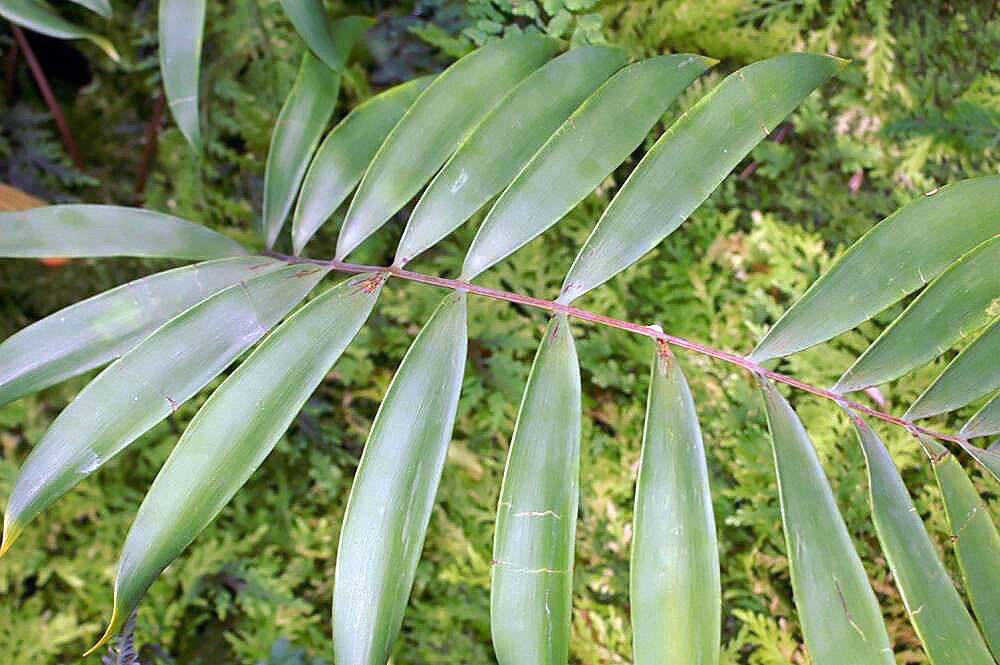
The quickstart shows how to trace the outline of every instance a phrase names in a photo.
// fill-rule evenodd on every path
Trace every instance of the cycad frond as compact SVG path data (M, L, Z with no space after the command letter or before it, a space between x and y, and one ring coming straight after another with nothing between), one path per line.
M119 54L109 39L61 17L53 7L43 0L4 0L0 5L0 15L15 24L58 39L85 39L96 45L114 61L119 61ZM108 0L75 0L80 4L108 17L111 12Z
M805 430L770 378L846 406L857 423L868 466L875 527L932 662L987 664L998 641L996 603L980 589L997 581L997 531L953 457L927 435L958 444L1000 478L1000 451L973 447L964 436L936 433L845 398L838 393L897 378L989 324L910 410L913 418L963 407L1000 386L995 352L1000 176L958 182L899 209L850 248L771 329L752 355L744 357L569 305L632 265L684 222L745 156L805 98L845 65L826 55L790 54L755 63L729 75L668 128L632 171L582 247L556 300L489 289L470 281L555 224L627 159L678 95L715 62L702 56L668 55L630 64L612 47L584 47L555 58L559 43L533 33L506 38L465 56L438 76L389 90L347 116L316 150L335 105L339 73L320 60L331 44L315 24L319 4L286 3L312 50L281 113L268 158L263 235L270 248L297 200L291 234L296 254L357 184L332 260L303 259L267 251L264 258L222 259L148 278L148 297L125 301L116 290L59 313L80 323L63 348L52 345L65 332L44 320L0 345L35 357L0 367L0 394L12 398L120 356L65 409L28 459L7 505L3 549L42 508L200 390L283 319L330 270L360 273L313 300L282 324L216 389L184 433L150 490L126 540L115 585L116 605L107 640L158 574L203 530L269 453L316 385L365 322L386 279L400 278L453 289L413 342L372 424L342 527L333 594L334 651L339 665L385 665L403 618L459 402L466 352L466 296L472 293L541 308L554 314L534 362L519 414L498 505L491 604L494 642L500 665L565 665L569 654L573 555L579 477L581 386L570 318L618 327L657 340L637 491L632 591L637 663L715 663L719 656L720 581L704 452L691 394L666 344L706 354L758 374L770 425L793 587L809 653L816 665L892 663L892 650L875 598ZM102 206L62 206L0 216L0 256L150 255L212 260L247 253L223 235L158 213ZM919 433L936 467L978 628L937 557L890 456L858 414L866 413ZM832 391L797 381L760 364L814 346L856 326L927 285ZM412 272L403 265L462 224L495 197L456 279ZM391 266L360 266L343 260L422 191ZM965 434L997 431L999 396L966 425ZM337 45L343 58L365 22L353 20ZM121 306L129 322L104 327L101 311ZM182 286L191 275L199 285L187 295L166 300L161 291Z

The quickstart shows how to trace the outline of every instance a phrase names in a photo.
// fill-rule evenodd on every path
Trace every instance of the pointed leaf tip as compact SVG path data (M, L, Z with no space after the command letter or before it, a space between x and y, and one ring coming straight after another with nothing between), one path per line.
M457 148L468 133L513 87L555 54L558 45L555 41L537 34L524 34L505 38L487 45L461 58L436 77L414 102L389 133L375 154L349 206L337 243L335 259L342 260L401 209L434 175Z
M1000 260L1000 234L976 246L931 281L928 285L844 373L834 390L850 392L896 379L910 370L935 358L954 344L966 331L978 329L990 321L990 308L1000 287L1000 275L994 268Z
M180 130L197 155L201 156L203 147L199 118L199 78L206 9L206 0L160 0L158 8L158 32L160 69L164 91L170 112Z
M994 175L965 180L941 187L934 196L919 196L880 222L854 244L779 318L750 355L750 359L758 363L772 358L789 355L825 341L867 320L938 276L957 259L980 243L996 235L1000 216L1000 176ZM892 279L888 279L887 266L891 266Z
M6 512L4 516L3 526L2 541L0 541L0 557L3 557L9 550L21 532L21 527L16 523L9 521L9 517Z
M166 214L140 208L92 204L61 204L10 212L0 212L0 256L15 258L65 257L70 258L120 256L157 257L184 259L211 259L247 255L247 251L242 245L229 237L198 224Z
M553 59L527 76L484 117L433 179L413 210L397 249L396 263L404 264L432 246L464 223L480 208L504 189L559 126L587 97L625 63L627 57L620 49L603 46L589 46L571 50Z
M49 4L35 0L4 0L0 5L0 15L15 24L45 35L59 39L85 39L91 41L108 55L113 61L118 62L120 57L110 40L103 36L63 19Z
M583 102L542 145L495 202L474 237L463 264L462 279L470 280L516 251L556 223L579 203L634 151L665 111L688 85L707 68L700 55L670 54L636 62L617 71Z
M120 628L123 623L119 616L117 598L116 596L114 603L111 616L108 624L104 632L95 644L82 654L82 658L86 658L93 654L99 649L106 645L109 641Z
M119 53L111 41L105 38L96 35L90 37L91 41L97 45L113 62L118 63L122 60Z
M803 99L835 73L832 62L824 56L798 53L781 55L749 65L731 74L683 115L662 135L634 169L604 212L578 254L565 278L558 301L567 304L609 280L653 249L689 217L752 149L768 135ZM674 55L683 59L675 71L693 75L705 70L707 61L699 56Z

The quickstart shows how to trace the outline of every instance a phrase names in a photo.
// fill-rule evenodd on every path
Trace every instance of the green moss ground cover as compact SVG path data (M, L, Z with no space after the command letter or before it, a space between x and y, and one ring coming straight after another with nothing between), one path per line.
M667 122L734 67L787 50L820 50L851 58L856 64L802 106L684 225L645 260L585 299L580 306L642 323L660 322L668 332L743 353L848 242L907 200L946 182L998 171L1000 153L1000 12L994 3L797 2L648 0L359 3L355 9L383 17L346 81L340 113L387 84L438 68L453 55L506 30L538 25L578 42L607 40L637 55L690 50L724 59L668 112ZM137 620L142 663L316 665L330 661L330 600L339 525L362 443L393 370L441 294L428 287L394 282L384 291L375 314L266 463L199 539L153 586ZM490 664L488 588L493 517L516 408L545 318L534 311L473 298L470 309L469 363L452 445L394 662L400 665ZM205 394L189 403L38 519L0 564L0 646L11 665L72 662L98 634L111 606L111 579L120 543L146 488ZM699 410L709 459L723 570L723 662L768 665L808 663L793 605L763 411L747 374L704 357L679 353ZM269 132L303 47L275 0L210 3L205 59L207 158L199 165L173 127L162 133L145 203L248 238L260 200ZM572 660L583 665L631 662L627 588L631 512L648 370L647 340L577 324L585 407ZM123 4L110 30L129 49L133 70L119 71L88 49L94 79L84 89L59 88L88 165L85 177L69 166L24 71L0 125L0 177L53 200L136 202L132 188L141 153L140 136L156 95L154 10L144 2ZM793 394L794 403L813 439L885 613L899 663L926 663L877 544L865 501L864 461L842 413L811 396ZM163 265L126 259L47 267L28 261L0 261L0 337L66 304ZM576 250L627 171L622 168L559 225L484 276L483 284L553 298ZM81 378L0 408L0 497L8 493L20 464L56 414L86 382ZM922 515L951 565L945 518L931 470L915 442L900 430L882 430ZM891 318L887 316L783 363L779 368L807 381L829 385ZM415 270L456 274L475 227L469 224L412 265ZM888 409L899 413L945 364L946 357L881 390ZM402 225L392 224L362 248L359 261L388 263ZM996 516L1000 515L1000 487L968 467ZM335 222L309 245L314 257L333 253ZM931 421L949 428L972 410ZM27 145L41 156L24 160Z

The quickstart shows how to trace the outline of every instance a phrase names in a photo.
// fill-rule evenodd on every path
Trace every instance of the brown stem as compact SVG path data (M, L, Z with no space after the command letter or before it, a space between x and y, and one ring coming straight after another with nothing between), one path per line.
M5 66L5 101L9 106L13 105L16 77L16 68L19 57L19 44L15 41L11 46Z
M165 92L161 91L154 106L152 115L148 123L145 138L145 143L139 172L134 190L136 194L142 194L144 190L156 155L158 134L166 101Z
M741 171L738 177L738 180L743 181L747 180L757 169L761 164L758 160L753 160L750 164Z
M783 123L778 129L771 140L776 143L781 143L791 132L793 128L791 123ZM742 170L738 176L738 181L745 181L761 166L761 162L754 160Z
M960 437L931 430L918 426L913 422L872 408L846 398L841 394L806 383L789 376L768 369L740 355L664 333L658 325L642 325L610 317L556 302L482 286L459 280L439 277L407 270L403 268L355 264L333 260L322 260L291 256L266 250L263 255L280 259L290 263L303 262L329 266L335 271L351 273L380 272L410 281L451 289L463 290L473 294L498 300L520 304L552 312L560 312L574 318L646 336L664 343L724 361L753 373L829 400L849 409L905 428L912 433L917 433L964 446L966 440Z
M69 156L78 169L83 170L84 164L61 107L53 94L43 70L23 32L18 26L12 26L15 37L27 61L37 85L59 130L64 145Z

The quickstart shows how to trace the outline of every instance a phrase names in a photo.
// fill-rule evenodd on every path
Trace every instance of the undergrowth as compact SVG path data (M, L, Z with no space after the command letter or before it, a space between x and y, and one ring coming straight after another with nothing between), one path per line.
M954 180L997 171L1000 140L1000 20L995 2L892 6L889 0L815 2L639 0L611 1L424 0L413 3L361 2L351 8L382 17L345 83L340 114L384 85L440 68L454 55L511 27L548 30L556 15L566 24L563 37L620 44L635 55L690 49L725 59L667 114L673 119L728 70L779 52L798 49L827 51L856 60L829 97L812 96L649 258L582 300L579 306L631 321L661 324L668 332L742 354L848 242L918 193ZM318 665L328 662L331 587L339 526L362 443L395 367L440 296L435 289L396 280L385 289L374 314L266 463L216 520L152 587L137 617L136 641L140 663ZM488 591L492 527L506 450L532 354L545 323L542 313L473 298L469 310L469 364L448 459L394 661L399 665L490 664ZM11 665L72 662L100 630L119 546L147 486L208 391L204 391L40 517L0 566L0 642ZM679 352L699 410L709 461L723 570L724 664L779 665L808 663L792 600L769 443L762 410L748 375L729 365ZM207 158L199 165L170 123L159 139L159 159L145 197L148 206L197 219L246 239L260 200L270 129L303 48L275 0L210 2L205 58ZM584 402L580 518L577 534L572 660L589 665L631 662L627 591L631 512L648 372L649 341L622 332L577 324ZM129 201L144 123L157 93L152 2L116 4L115 30L130 46L137 69L123 74L89 51L93 81L62 98L87 162L87 179L35 171L42 194L55 200ZM844 415L810 395L790 395L817 448L887 620L899 663L926 663L878 547L864 500L864 463ZM0 261L0 337L83 296L167 264L131 259L47 267L27 261ZM564 221L483 276L483 285L553 298L576 250L621 180L613 176ZM7 496L26 453L87 376L0 408L0 496ZM897 428L879 428L947 562L955 569L937 485L917 443ZM829 386L890 319L889 312L830 343L784 360L780 368L810 383ZM475 227L470 223L412 265L412 269L455 276ZM898 412L944 367L947 356L880 390L886 410ZM402 225L390 225L358 252L357 261L387 265ZM998 515L998 488L971 467L976 486ZM335 222L309 245L317 258L332 254ZM14 139L0 130L0 165L11 174ZM18 78L20 103L41 110L24 72ZM967 408L929 422L945 429L973 412Z

